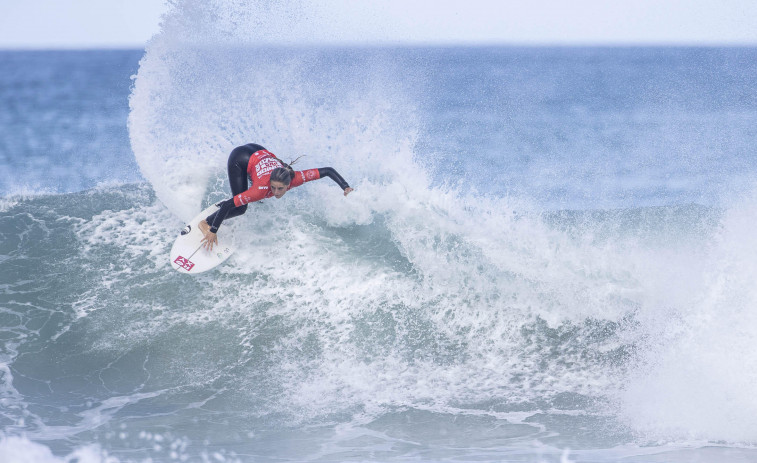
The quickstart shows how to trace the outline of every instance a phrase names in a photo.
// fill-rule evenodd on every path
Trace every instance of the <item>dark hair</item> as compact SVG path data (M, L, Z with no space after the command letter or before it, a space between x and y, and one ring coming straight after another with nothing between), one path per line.
M276 158L282 165L282 167L275 168L271 173L270 177L270 181L275 181L280 182L286 185L290 184L295 175L295 172L291 165L298 161L302 156L301 156L292 161L288 164Z
M294 170L288 165L285 167L279 167L274 169L271 173L270 177L270 181L275 181L280 182L286 185L289 185L294 176Z

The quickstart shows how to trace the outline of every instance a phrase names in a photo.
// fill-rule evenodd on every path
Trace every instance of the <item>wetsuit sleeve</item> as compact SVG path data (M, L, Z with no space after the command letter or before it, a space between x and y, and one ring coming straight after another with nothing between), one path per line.
M325 177L329 177L339 185L343 190L349 187L348 183L331 167L323 167L325 168L312 169L295 172L295 176L290 184L290 188L296 187L302 185L303 183L319 179Z
M349 185L334 168L328 167L318 168L319 176L321 179L325 176L330 178L339 185L340 188L344 189L349 188Z
M219 210L209 216L206 220L210 226L210 232L217 233L218 229L231 210L237 207L241 207L251 202L255 202L264 199L269 190L268 187L257 187L253 186L253 187L223 202L219 203L220 207Z
M236 207L234 203L234 198L231 198L218 204L221 208L206 218L206 220L210 226L210 232L217 233L218 229L223 221L231 210Z

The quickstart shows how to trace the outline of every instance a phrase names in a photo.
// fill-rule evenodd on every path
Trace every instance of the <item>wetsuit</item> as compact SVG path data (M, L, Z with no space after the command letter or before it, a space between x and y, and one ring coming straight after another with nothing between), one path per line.
M269 189L271 172L276 168L282 167L282 163L271 153L261 146L253 143L234 148L231 153L228 160L228 175L233 197L220 203L220 209L206 218L211 232L216 233L223 220L244 214L249 203L259 201L274 195ZM326 167L301 171L296 171L287 190L301 185L306 182L328 177L335 181L343 190L350 187L346 182L332 167ZM248 184L248 178L253 185Z

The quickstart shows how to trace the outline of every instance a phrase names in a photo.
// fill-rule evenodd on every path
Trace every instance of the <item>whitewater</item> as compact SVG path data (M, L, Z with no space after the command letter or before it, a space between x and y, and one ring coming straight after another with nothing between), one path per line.
M757 460L757 354L756 223L757 219L757 48L561 48L272 45L290 29L313 35L320 17L302 2L259 3L175 1L145 51L1 52L0 98L6 109L0 113L0 266L0 462L282 461L745 462ZM215 271L192 277L173 271L167 257L175 235L203 206L230 197L225 167L230 150L245 143L259 143L286 160L305 154L297 168L334 166L356 190L347 198L329 181L311 182L276 199L250 205L247 214L224 223L236 236L237 253Z

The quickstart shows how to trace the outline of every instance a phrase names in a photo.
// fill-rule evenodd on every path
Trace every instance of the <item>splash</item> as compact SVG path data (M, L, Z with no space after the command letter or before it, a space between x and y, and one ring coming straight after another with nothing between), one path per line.
M646 348L629 378L629 382L622 395L622 412L625 419L637 430L658 439L720 440L752 443L757 441L757 427L753 418L757 412L757 404L751 391L757 379L757 358L754 354L754 343L757 338L757 293L754 286L757 270L752 258L757 250L757 244L752 235L752 225L757 218L754 197L732 207L723 217L719 230L708 245L707 251L698 267L701 272L697 281L691 282L691 272L680 271L670 283L674 289L661 294L676 295L677 303L660 306L657 313L647 315L643 328L647 337Z
M428 173L435 160L417 157L416 142L424 126L417 109L418 88L424 84L422 57L361 48L330 49L271 45L292 30L293 37L310 36L319 16L308 2L176 2L141 62L130 101L129 134L140 169L162 203L184 221L212 199L228 196L224 167L229 151L240 144L258 142L285 159L304 154L303 167L332 165L357 189L347 200L323 182L305 187L280 202L262 204L227 226L256 239L220 271L223 278L201 281L198 292L204 306L177 307L168 326L146 323L139 303L116 316L140 322L131 341L148 342L148 333L162 335L187 324L231 355L210 378L260 392L256 397L230 392L223 403L241 405L250 417L285 416L284 422L329 420L335 414L379 416L395 409L414 408L454 414L476 409L507 420L518 410L566 407L593 414L603 403L634 430L650 436L756 441L757 431L750 425L755 401L745 392L754 381L750 309L754 302L747 256L754 254L747 231L752 216L735 210L726 216L722 233L712 231L720 212L691 206L668 209L546 213L521 198L489 196L450 182L434 182ZM184 382L219 362L209 354L190 363L165 368ZM216 341L203 327L210 323L221 326L231 340ZM257 368L240 366L266 364L266 382ZM123 325L106 317L103 328Z
M21 463L67 463L73 461L83 463L118 463L118 459L108 456L107 452L102 451L99 446L91 445L84 446L77 449L67 456L63 457L58 457L54 456L51 450L45 445L33 442L23 437L17 437L13 436L7 437L0 435L0 459L3 461Z
M185 220L198 210L209 181L225 177L224 166L229 152L236 146L252 142L260 143L284 159L306 154L308 164L333 166L358 181L390 171L395 176L407 171L416 171L410 150L417 130L412 106L408 105L403 83L395 78L402 70L379 54L346 51L339 61L317 50L269 46L273 37L281 37L288 28L297 28L304 21L298 2L264 2L244 6L219 2L182 2L166 15L162 32L149 43L135 80L130 102L129 131L133 150L143 175L153 186L159 198L171 210ZM417 174L410 182L423 182L423 174Z

